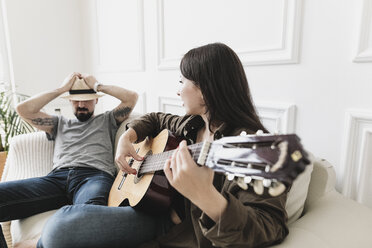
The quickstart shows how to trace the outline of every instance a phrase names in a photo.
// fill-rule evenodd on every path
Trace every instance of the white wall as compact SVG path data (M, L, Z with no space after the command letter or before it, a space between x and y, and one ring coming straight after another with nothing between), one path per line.
M300 136L305 147L316 155L325 158L335 165L338 173L338 188L349 196L372 207L372 186L367 179L371 177L372 159L370 155L372 138L372 0L159 0L155 1L133 0L71 0L67 1L49 0L7 0L16 79L24 93L33 94L49 86L55 88L68 72L81 69L93 73L102 82L120 85L140 92L141 98L135 111L144 112L163 110L178 113L183 111L175 93L179 76L178 64L181 56L191 48L211 42L220 41L229 45L237 52L244 64L253 96L265 124L272 130L277 129L284 132L295 132ZM102 109L112 108L117 102L109 97L104 97L101 102ZM17 9L17 5L28 6L23 11ZM48 80L42 75L47 68ZM44 10L36 15L31 11Z
M53 89L62 84L64 78L71 72L85 70L84 64L83 43L81 39L82 25L80 14L80 1L70 0L34 0L30 1L20 0L4 0L2 6L6 8L7 20L11 50L10 48L13 64L13 68L14 80L18 92L30 95L33 95L42 91ZM62 101L58 100L51 105L58 105Z

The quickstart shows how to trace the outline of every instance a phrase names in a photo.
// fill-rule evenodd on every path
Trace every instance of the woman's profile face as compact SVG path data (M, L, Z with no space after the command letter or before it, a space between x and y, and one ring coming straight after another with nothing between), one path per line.
M197 87L192 81L188 79L181 75L180 80L180 85L176 95L180 96L183 103L183 107L185 108L186 114L193 115L201 115L205 113L206 112L206 108L200 88Z

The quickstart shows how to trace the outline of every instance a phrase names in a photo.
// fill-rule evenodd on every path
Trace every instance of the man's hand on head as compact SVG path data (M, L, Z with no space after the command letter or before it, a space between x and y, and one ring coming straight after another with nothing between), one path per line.
M86 83L89 87L89 88L94 89L94 86L97 81L97 80L94 76L87 74L82 74L81 77L82 78L84 79Z
M73 72L75 73L72 73L65 78L60 88L62 91L62 93L69 91L71 88L76 79L81 77L81 74L77 72Z

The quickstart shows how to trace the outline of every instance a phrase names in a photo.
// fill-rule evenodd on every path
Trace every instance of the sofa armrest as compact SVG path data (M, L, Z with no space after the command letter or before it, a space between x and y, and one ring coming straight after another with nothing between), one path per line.
M35 132L33 133L25 134L13 137L10 143L10 148L4 168L3 175L2 173L1 181L7 181L16 180L39 176L47 174L52 169L52 163L54 146L54 142L47 140L44 132ZM12 239L10 229L10 221L5 223L2 223L4 235L8 244L8 247L12 247Z
M33 132L35 133L24 134L13 137L10 143L10 148L4 170L2 177L2 181L7 181L16 180L45 175L51 171L53 162L54 141L48 141L44 132Z

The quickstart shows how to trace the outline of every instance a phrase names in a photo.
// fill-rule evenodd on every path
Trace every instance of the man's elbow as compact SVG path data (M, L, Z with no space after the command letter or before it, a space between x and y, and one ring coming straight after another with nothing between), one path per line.
M19 103L18 103L15 109L19 116L24 117L24 116L27 111L27 107L25 103L23 102Z
M132 105L133 105L133 108L135 106L138 100L139 96L137 92L133 92L130 97Z

